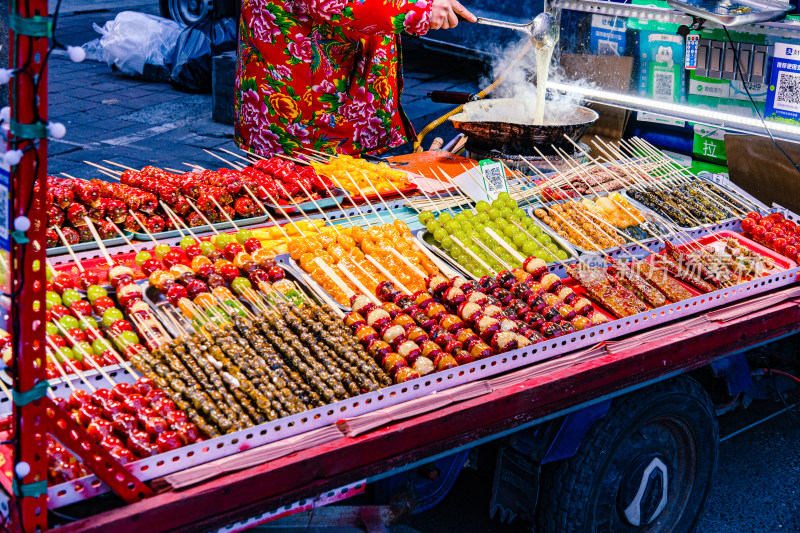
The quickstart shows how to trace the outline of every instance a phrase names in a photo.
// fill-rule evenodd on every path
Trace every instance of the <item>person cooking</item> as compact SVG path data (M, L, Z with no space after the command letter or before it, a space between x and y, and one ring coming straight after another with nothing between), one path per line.
M400 106L400 97L403 89L400 33L423 35L430 29L447 29L457 27L460 17L473 22L477 19L456 0L243 0L239 36L235 113L235 140L242 149L266 156L278 153L291 153L303 147L331 153L359 154L380 151L403 144L416 134Z

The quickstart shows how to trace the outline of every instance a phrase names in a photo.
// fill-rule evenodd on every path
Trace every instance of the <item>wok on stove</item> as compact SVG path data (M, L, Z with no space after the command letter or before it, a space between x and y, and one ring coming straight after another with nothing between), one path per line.
M562 105L555 111L545 106L545 125L532 125L533 108L527 101L508 98L475 101L464 104L463 111L449 118L455 129L469 137L469 146L486 150L497 149L507 154L528 155L536 155L534 147L538 147L545 154L553 154L551 145L572 152L572 145L563 135L577 142L598 118L598 114L593 110L577 105L566 108Z

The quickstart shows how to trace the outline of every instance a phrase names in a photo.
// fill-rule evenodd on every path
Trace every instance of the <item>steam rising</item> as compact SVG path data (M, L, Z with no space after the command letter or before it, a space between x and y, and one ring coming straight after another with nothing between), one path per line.
M534 115L537 97L536 74L536 56L531 49L517 64L513 63L529 41L527 37L502 49L498 48L492 51L494 56L498 58L492 64L491 78L482 81L487 85L502 74L506 73L500 85L492 94L492 98L513 98L519 101L519 105L514 109L499 110L485 113L483 117L470 115L470 120L486 120L520 124L534 124ZM570 123L575 114L575 106L582 104L579 97L551 92L545 106L544 125L557 125ZM548 78L556 80L560 78L558 70L551 62ZM590 85L587 81L569 81L576 85Z

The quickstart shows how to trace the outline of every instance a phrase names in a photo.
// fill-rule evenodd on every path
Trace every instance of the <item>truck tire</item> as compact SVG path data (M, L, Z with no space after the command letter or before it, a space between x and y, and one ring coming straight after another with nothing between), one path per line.
M713 405L701 385L690 377L679 377L646 388L615 400L607 415L593 425L573 457L546 467L542 474L540 504L537 515L539 532L612 532L617 533L688 532L694 530L712 484L717 465L719 436Z
M190 25L212 16L216 18L229 17L237 16L237 0L159 0L160 11L162 16L173 20L184 25Z

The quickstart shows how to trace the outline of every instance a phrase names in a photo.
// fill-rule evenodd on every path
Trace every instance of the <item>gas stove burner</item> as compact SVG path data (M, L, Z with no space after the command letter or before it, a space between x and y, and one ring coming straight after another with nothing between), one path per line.
M549 155L543 150L545 159L538 155L527 155L509 154L497 149L485 149L481 147L471 146L467 141L467 156L473 159L480 160L489 159L502 162L512 170L530 174L531 169L528 163L544 173L553 173L553 166L560 170L568 170L571 166L558 155ZM573 147L573 152L566 154L571 157L573 162L580 163L586 162L586 157L581 151ZM591 148L583 142L578 142L580 148L587 153L591 153Z

